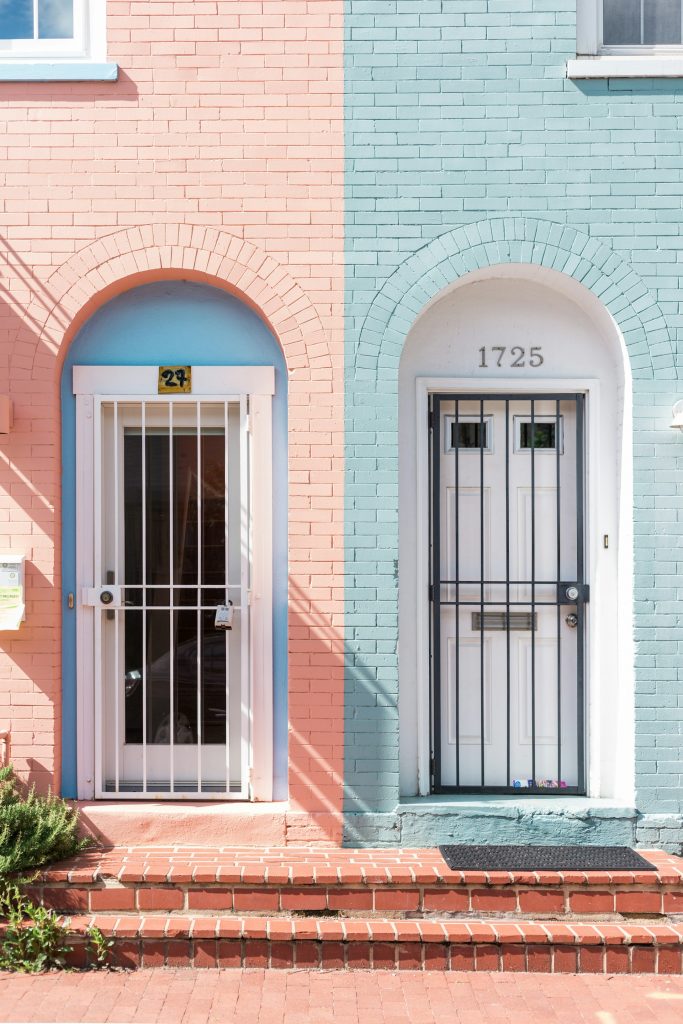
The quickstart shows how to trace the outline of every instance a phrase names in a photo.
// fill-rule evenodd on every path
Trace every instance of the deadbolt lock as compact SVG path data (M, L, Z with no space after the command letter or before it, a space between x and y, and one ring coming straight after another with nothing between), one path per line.
M104 605L109 605L113 603L114 599L113 593L109 590L102 590L100 594L100 602Z
M558 584L557 589L557 600L559 605L576 604L586 604L589 600L589 586L580 582L570 581L563 581Z

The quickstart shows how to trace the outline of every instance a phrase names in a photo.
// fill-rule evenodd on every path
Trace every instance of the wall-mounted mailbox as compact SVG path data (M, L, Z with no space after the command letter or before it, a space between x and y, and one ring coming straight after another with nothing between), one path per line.
M24 569L25 560L24 555L10 554L0 554L0 631L18 630L24 618L25 604Z
M6 395L0 395L0 435L9 433L13 425L13 409L11 399Z

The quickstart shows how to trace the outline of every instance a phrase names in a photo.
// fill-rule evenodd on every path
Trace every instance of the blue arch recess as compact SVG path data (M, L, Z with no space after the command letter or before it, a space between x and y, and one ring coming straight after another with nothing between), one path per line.
M287 381L285 358L277 341L263 321L243 303L220 289L188 282L176 281L150 284L127 291L98 310L79 332L68 351L61 382L62 418L62 524L63 632L62 678L63 682L62 735L63 746L62 793L67 798L77 797L76 722L76 613L67 608L66 594L76 591L75 400L72 391L72 369L74 365L266 365L275 367L275 393L273 409L273 457L274 539L273 556L274 640L274 799L285 799L287 794Z

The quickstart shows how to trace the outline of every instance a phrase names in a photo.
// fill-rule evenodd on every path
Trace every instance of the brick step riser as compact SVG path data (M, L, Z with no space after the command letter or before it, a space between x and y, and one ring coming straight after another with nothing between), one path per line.
M347 969L432 971L482 971L560 973L585 973L680 974L683 969L683 945L649 945L498 943L446 944L411 942L358 942L284 941L261 939L242 939L136 938L115 940L111 953L111 966L130 969L157 967L304 969L342 970ZM70 965L77 968L90 966L82 935L74 936Z
M147 915L196 912L220 914L318 914L323 913L349 916L375 913L397 917L468 915L569 919L599 917L620 920L621 915L651 917L683 914L683 887L615 887L603 890L588 886L525 887L521 886L395 887L387 886L362 888L313 886L297 887L137 884L46 884L32 887L32 895L61 913L124 913L143 912Z

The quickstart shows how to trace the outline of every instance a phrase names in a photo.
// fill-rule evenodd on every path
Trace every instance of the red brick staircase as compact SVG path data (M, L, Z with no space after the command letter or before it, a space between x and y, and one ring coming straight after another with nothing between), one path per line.
M74 939L73 965L86 966L85 928L93 923L114 940L112 961L119 966L271 967L342 968L680 974L683 969L683 860L658 851L640 851L658 868L657 872L579 872L497 873L449 871L437 850L235 849L118 849L88 853L45 872L33 889L46 904L69 916Z

